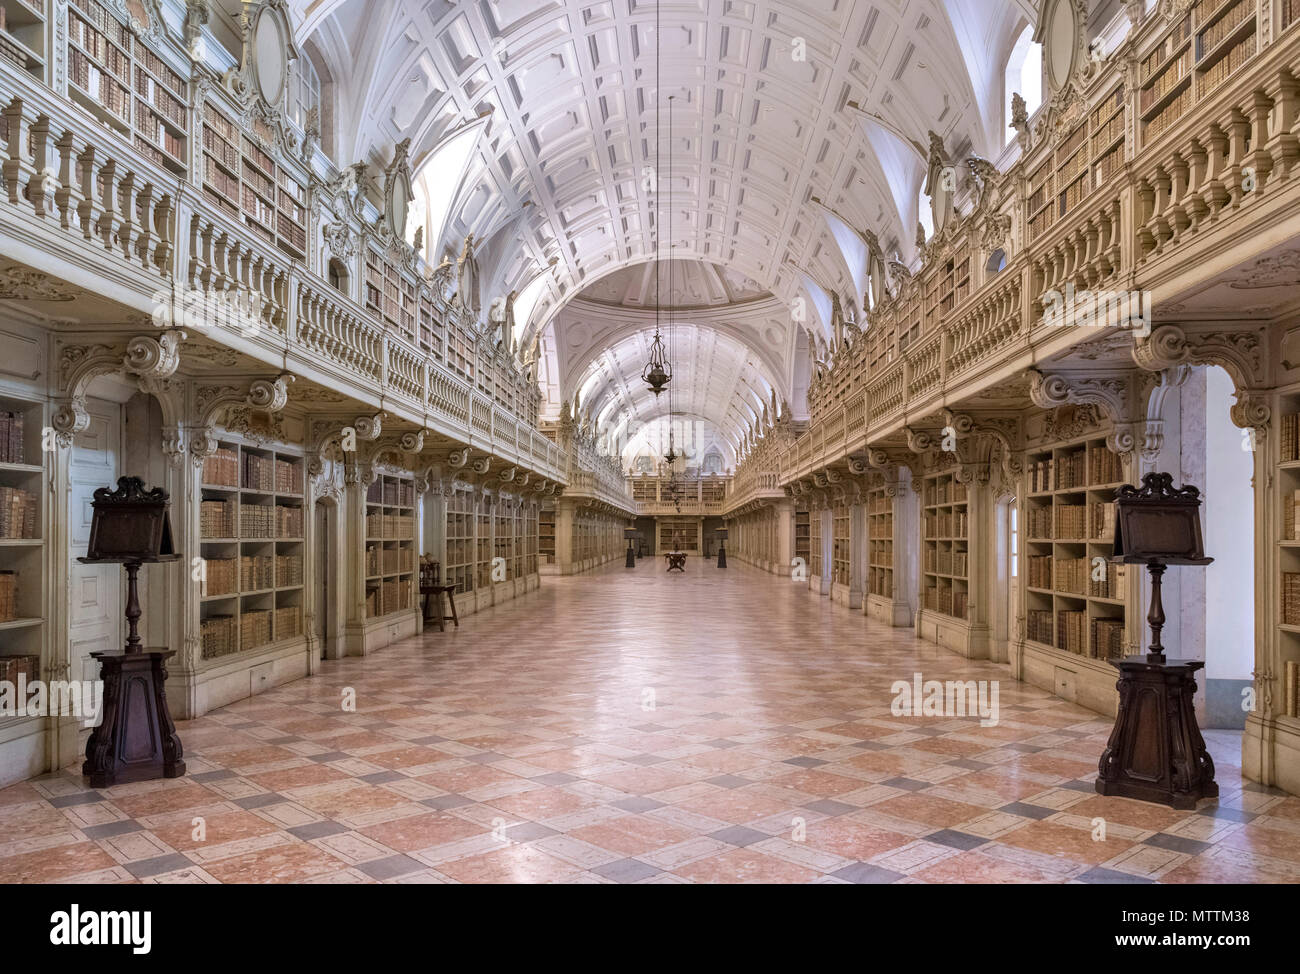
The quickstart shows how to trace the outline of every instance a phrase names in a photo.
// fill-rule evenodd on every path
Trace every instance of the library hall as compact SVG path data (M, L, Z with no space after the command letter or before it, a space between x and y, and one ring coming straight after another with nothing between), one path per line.
M42 886L13 896L54 946L120 934L90 909L143 906L156 939L183 929L196 903L149 887L201 883L245 916L267 884L885 884L923 886L880 916L956 884L992 884L1044 911L1023 885L1233 885L1254 898L1300 880L1300 0L0 0L0 886ZM1167 889L1121 902L1098 888L1093 936L1149 932L1229 944L1265 919L1223 893Z

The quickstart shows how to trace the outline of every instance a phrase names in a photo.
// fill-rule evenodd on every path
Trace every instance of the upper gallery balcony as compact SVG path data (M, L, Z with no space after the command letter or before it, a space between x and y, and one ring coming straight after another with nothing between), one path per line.
M926 423L947 409L1034 367L1119 340L1129 350L1178 311L1185 296L1215 278L1267 257L1300 214L1300 81L1300 5L1236 0L1202 0L1191 5L1156 6L1131 27L1122 9L1107 32L1106 56L1089 62L1031 118L1016 121L1020 136L995 165L978 159L948 159L941 144L931 148L931 165L953 167L959 178L952 218L926 242L911 268L880 259L876 301L854 323L839 315L835 324L844 339L812 370L807 431L744 461L737 468L737 488L747 470L778 471L781 485L804 479L875 444L901 445L906 425ZM1126 302L1127 314L1052 315L1061 296L1083 295Z
M330 386L367 405L558 484L566 481L569 458L537 429L539 394L531 371L501 338L511 323L483 322L480 313L450 296L452 273L429 267L398 231L392 200L409 191L410 173L402 144L385 172L372 175L363 163L340 170L316 148L316 133L299 128L258 94L247 69L203 30L209 56L193 62L178 36L185 5L162 4L165 24L147 22L156 8L140 4L128 27L118 9L94 0L13 0L23 16L10 16L0 47L0 248L28 281L51 281L78 294L77 325L89 329L182 328L188 344L222 346L256 363ZM32 288L32 308L42 312L40 288Z
M719 516L724 512L732 485L732 478L724 475L683 476L673 478L641 474L627 477L627 483L636 506L636 513L641 516L665 516L676 515Z

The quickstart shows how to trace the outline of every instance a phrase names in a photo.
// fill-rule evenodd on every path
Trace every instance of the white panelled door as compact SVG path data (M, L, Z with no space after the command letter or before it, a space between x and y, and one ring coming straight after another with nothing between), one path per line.
M119 473L122 427L122 406L109 402L87 399L90 427L75 437L70 464L69 520L71 541L70 562L69 643L70 679L98 679L99 664L88 656L92 652L120 648L123 643L123 614L122 571L119 565L85 565L76 560L86 554L91 522L93 493L98 487L115 486Z

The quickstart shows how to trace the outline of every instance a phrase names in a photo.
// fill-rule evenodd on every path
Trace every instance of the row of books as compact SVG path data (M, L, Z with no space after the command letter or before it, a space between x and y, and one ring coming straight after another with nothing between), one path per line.
M889 598L893 597L893 580L892 571L874 566L869 573L869 590L871 594Z
M200 635L201 655L204 660L221 657L238 651L239 647L236 617L232 615L212 615L200 620Z
M201 500L200 505L200 532L202 538L230 538L235 536L235 517L236 505L234 501L222 500Z
M1255 0L1239 0L1208 28L1199 34L1197 57L1201 57L1207 52L1212 50L1223 41L1250 16L1255 13L1256 5Z
M1139 96L1139 111L1144 112L1175 88L1190 72L1192 64L1192 52L1189 48L1163 70L1150 86L1142 89Z
M301 538L303 533L303 517L301 508L281 505L267 505L245 504L239 508L240 536L244 538Z
M386 581L368 590L366 597L366 617L378 617L407 608L409 604L410 586L407 580L398 579Z
M25 677L25 681L29 684L40 677L40 661L37 655L21 654L23 655L0 655L0 680L17 685L20 675Z
M249 649L272 642L273 611L268 609L260 610L246 610L240 613L240 649Z
M1295 661L1285 661L1283 673L1285 714L1291 717L1300 717L1300 664Z
M389 480L377 480L367 488L367 502L373 504L380 504L388 506L405 506L409 507L414 505L414 489L412 484Z
M0 463L25 463L24 434L24 418L22 412L6 411L0 411Z
M1153 50L1143 59L1141 67L1141 78L1144 83L1150 76L1173 52L1182 42L1187 40L1191 34L1191 24L1190 17L1184 17L1179 23L1176 29L1166 36L1162 43Z
M202 480L204 484L218 486L239 487L238 452L233 449L221 447L204 459L202 471Z
M1088 508L1084 505L1058 505L1054 508L1055 514L1055 538L1072 539L1085 538L1087 534L1087 518Z
M1027 583L1030 588L1051 590L1053 586L1053 559L1051 555L1032 555L1027 557Z
M1256 35L1252 32L1209 68L1202 77L1200 94L1203 96L1213 90L1226 81L1235 73L1251 58L1255 55L1257 46Z
M1153 140L1180 119L1192 105L1192 92L1190 86L1174 98L1170 102L1164 109L1146 123L1144 134L1145 140Z
M1116 659L1124 656L1124 622L1119 619L1095 618L1092 621L1092 655L1098 659Z
M1026 639L1046 645L1051 645L1053 641L1053 613L1051 609L1033 609L1026 612Z
M1282 577L1282 590L1281 595L1282 623L1289 625L1300 625L1300 573L1292 572L1283 572Z
M0 538L11 539L34 539L38 537L38 529L39 497L34 493L18 488L5 486L0 488Z
M369 514L366 518L366 527L367 537L371 538L394 539L402 540L412 537L414 530L414 518L403 515Z
M967 573L967 552L957 552L929 549L926 553L926 571L965 577Z
M222 558L220 559L205 559L203 563L203 573L201 578L200 593L203 597L233 594L238 590L238 574L236 558Z
M242 485L246 488L279 493L301 493L301 465L295 462L283 459L262 456L255 454L243 453Z
M13 621L17 616L18 573L11 570L0 570L0 622L6 622Z
M377 546L367 547L365 563L367 577L370 577L397 572L408 572L413 571L414 563L414 551L410 548L398 548L382 549Z
M943 481L945 482L929 484L926 494L926 506L966 502L968 495L967 485L953 481Z
M1300 413L1289 413L1281 416L1279 437L1280 457L1282 462L1288 462L1300 460Z
M927 539L963 538L967 536L968 523L966 511L960 511L951 513L927 513L924 518L925 524L925 535Z
M1081 655L1087 655L1088 649L1087 612L1083 610L1062 610L1057 612L1057 636L1056 647L1065 651Z

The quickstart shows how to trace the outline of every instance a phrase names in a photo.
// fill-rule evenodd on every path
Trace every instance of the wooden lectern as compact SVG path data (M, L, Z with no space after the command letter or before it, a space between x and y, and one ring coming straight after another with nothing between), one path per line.
M138 575L141 564L177 561L167 510L168 494L161 488L146 490L140 478L121 477L115 490L101 487L94 492L92 521L87 555L77 560L86 564L120 563L126 568L128 583L126 613L128 636L124 649L90 653L100 664L104 690L102 721L89 738L83 770L93 788L109 787L117 783L184 776L183 748L170 715L165 695L166 660L175 654L165 647L143 648L137 629L141 611L138 595Z
M1199 799L1217 797L1213 763L1196 722L1192 703L1196 690L1195 673L1205 664L1198 660L1167 660L1160 639L1165 618L1161 598L1161 579L1168 565L1208 565L1213 559L1204 556L1199 513L1199 489L1189 484L1175 490L1170 474L1151 473L1144 476L1142 487L1124 485L1116 491L1116 524L1113 563L1146 564L1151 577L1151 599L1148 620L1151 630L1150 652L1144 657L1136 656L1110 661L1119 671L1119 707L1114 728L1100 760L1096 792L1165 804L1177 809L1194 809Z

